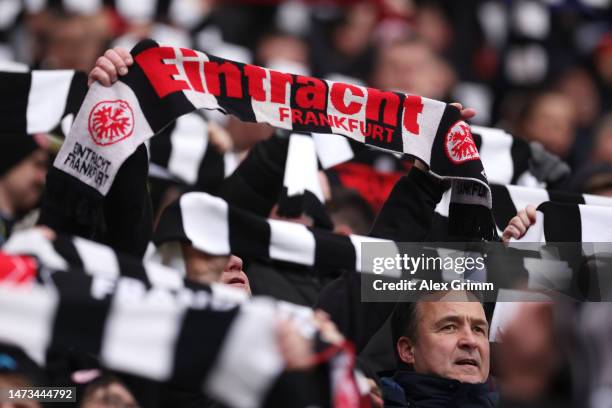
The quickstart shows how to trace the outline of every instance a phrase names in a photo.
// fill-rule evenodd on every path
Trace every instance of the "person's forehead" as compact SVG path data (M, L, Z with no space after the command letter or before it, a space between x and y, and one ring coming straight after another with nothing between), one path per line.
M462 318L486 320L485 314L482 304L478 302L450 302L439 301L435 302L423 302L419 305L420 311L420 316L423 321L434 322L446 317L455 316Z

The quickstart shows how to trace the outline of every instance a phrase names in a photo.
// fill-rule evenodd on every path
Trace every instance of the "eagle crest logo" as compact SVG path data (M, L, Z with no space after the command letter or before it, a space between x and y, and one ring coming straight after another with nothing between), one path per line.
M467 161L479 159L479 154L471 133L469 125L463 121L457 121L450 129L446 135L444 143L445 152L450 161L457 165Z
M133 133L134 125L134 117L133 112L128 102L121 100L110 100L98 102L92 109L89 116L88 125L89 132L94 142L98 145L103 146L113 144L127 138Z

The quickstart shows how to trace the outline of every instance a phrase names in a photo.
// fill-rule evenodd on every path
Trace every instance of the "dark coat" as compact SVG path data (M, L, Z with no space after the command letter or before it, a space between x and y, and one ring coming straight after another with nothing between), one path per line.
M409 371L399 371L392 377L382 377L382 386L385 408L463 408L491 408L495 406L498 398L497 393L489 391L489 384L471 384L429 375L420 374Z

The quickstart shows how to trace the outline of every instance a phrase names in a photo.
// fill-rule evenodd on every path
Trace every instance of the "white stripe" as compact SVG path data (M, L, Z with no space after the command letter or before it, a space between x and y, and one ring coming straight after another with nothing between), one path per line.
M255 408L261 406L262 400L278 375L282 372L283 364L277 343L275 309L271 299L255 299L243 305L225 337L218 359L205 382L203 392L227 405L237 408Z
M429 165L431 158L431 152L434 140L444 112L446 104L438 101L426 98L422 98L423 108L421 113L417 115L417 122L419 126L419 134L415 134L408 131L403 124L403 118L406 114L406 109L402 107L402 122L400 125L402 130L403 152L414 155Z
M58 302L57 292L49 288L43 288L39 286L21 288L17 287L0 285L0 343L14 344L20 346L38 365L44 365L46 357L46 350L51 340L53 324Z
M312 133L312 136L315 142L315 146L317 154L323 168L326 169L354 158L354 154L351 148L349 141L345 138L341 136L332 134Z
M46 8L47 4L47 0L24 0L24 5L26 10L30 13L37 13L42 11Z
M357 271L369 273L374 273L375 262L375 258L394 258L399 253L396 244L392 241L371 237L356 235L348 235L354 247L356 256L356 263L355 267ZM398 269L389 270L385 269L384 274L388 276L400 277L402 270Z
M224 177L228 177L233 173L240 163L239 156L240 155L234 152L227 152L223 155L224 163Z
M477 126L472 126L472 132L480 135L482 141L479 152L489 183L509 184L512 179L514 168L511 153L511 149L513 141L513 137L500 129L489 128Z
M270 244L270 257L273 259L297 263L311 266L314 265L315 253L315 240L313 234L303 225L284 221L274 220L268 220L271 229Z
M542 203L550 200L547 190L543 189L511 185L507 185L506 187L517 211L517 212L523 209L528 205L538 206Z
M227 203L222 199L205 194L199 193L189 193L183 195L180 199L183 227L186 235L192 242L193 247L211 255L229 255L231 251L229 240L228 207Z
M545 188L547 183L539 181L528 169L522 175L518 177L516 181L516 185L537 188Z
M549 297L541 293L508 289L500 289L498 295L490 326L489 342L497 342L503 332L516 316L523 302L548 302L552 301Z
M103 363L110 368L127 372L161 381L168 379L173 370L175 345L180 329L184 307L181 301L177 300L173 294L164 289L154 288L148 291L140 280L125 277L119 279L108 317L103 337L101 356Z
M27 133L30 134L50 131L60 123L61 117L65 109L70 86L74 71L70 70L45 71L35 70L31 72L32 80L28 97L27 116Z
M157 0L142 0L138 1L128 0L116 0L115 7L119 15L120 15L127 20L138 22L147 22L152 20L154 16Z
M250 297L245 291L226 284L216 283L212 283L210 286L212 294L212 297L210 305L211 309L221 311L225 311L233 308L237 305L249 301Z
M294 133L290 137L283 183L287 190L288 197L302 194L307 190L314 194L321 203L325 201L321 188L318 176L318 166L315 148L314 141L311 137Z
M534 290L556 290L563 291L570 286L572 278L572 271L567 262L558 260L550 259L524 258L524 265L529 274L527 288Z
M144 267L148 278L152 285L158 287L175 290L183 288L184 284L183 278L180 273L163 265L150 262L143 265Z
M265 69L266 76L263 79L263 87L266 100L264 101L258 101L251 97L251 105L257 122L262 123L267 123L275 127L286 129L292 129L292 116L290 103L291 89L291 84L285 84L285 103L277 103L271 101L271 75L270 70Z
M91 15L95 14L102 9L102 0L63 0L63 4L67 11L73 12L78 14Z
M75 236L73 239L74 244L81 260L82 260L85 271L92 276L100 276L106 278L117 278L120 274L118 260L115 252L110 247L103 245Z
M582 227L582 242L588 243L591 242L612 242L612 207L579 205Z
M193 184L197 181L199 168L207 148L208 142L208 127L206 121L196 113L190 113L177 118L176 125L171 134L170 139L172 146L168 163L168 170L174 175L179 177L189 184Z
M435 212L445 217L449 217L449 210L451 195L451 189L447 189L443 194L441 199L439 203L436 205Z
M22 254L34 255L48 268L56 270L65 270L69 267L65 259L58 254L49 240L43 236L39 230L34 228L26 230L15 232L2 247L2 251L9 254L13 254L17 255Z
M589 205L608 206L612 206L612 198L610 197L593 195L589 194L585 194L583 195L585 202L585 204Z
M5 30L10 29L12 25L16 22L16 19L22 8L20 0L4 0L0 2L0 29Z

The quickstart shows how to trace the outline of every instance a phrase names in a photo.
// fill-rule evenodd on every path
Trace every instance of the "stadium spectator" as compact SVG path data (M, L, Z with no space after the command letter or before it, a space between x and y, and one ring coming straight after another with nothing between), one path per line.
M392 335L399 367L393 377L382 378L385 407L423 407L444 406L448 404L458 407L493 407L496 395L490 393L487 383L490 366L490 354L488 338L489 327L482 304L476 301L472 294L458 292L442 292L425 295L413 303L399 303L392 315ZM451 301L460 300L454 296L463 297L464 301Z
M36 207L41 196L45 181L49 156L46 150L41 147L43 137L24 135L16 135L0 137L0 244L5 241L10 234L15 222L28 212Z
M415 94L438 100L447 100L455 81L455 75L451 67L441 58L423 41L415 39L394 42L381 48L377 57L373 74L370 82L376 88Z
M109 374L105 374L91 382L86 388L80 406L82 408L109 408L113 407L136 408L140 406L132 394L119 378Z
M547 91L538 94L534 97L525 105L520 119L520 123L517 136L521 136L531 141L536 141L541 143L546 149L564 159L567 158L576 136L576 114L574 105L568 97L558 92L552 91Z

